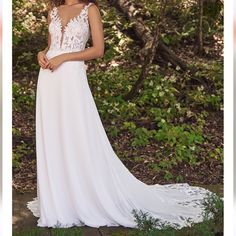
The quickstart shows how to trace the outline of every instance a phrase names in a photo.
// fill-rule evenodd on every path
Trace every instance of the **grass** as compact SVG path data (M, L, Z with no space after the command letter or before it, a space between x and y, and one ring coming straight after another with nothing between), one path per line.
M162 224L158 219L151 218L148 213L134 211L134 216L137 223L138 229L131 233L130 236L191 236L206 236L223 235L223 217L224 207L222 198L215 194L208 194L208 196L204 199L203 203L205 210L203 213L203 222L195 224L190 221L191 227L187 227L177 230L166 224Z
M14 232L13 235L14 236L45 236L50 235L48 230L43 229L39 228L34 229L22 230L18 232Z
M56 228L48 230L50 229L48 229L38 228L29 230L25 230L18 232L13 233L13 236L82 236L82 230L79 228L73 227L75 228L62 229Z

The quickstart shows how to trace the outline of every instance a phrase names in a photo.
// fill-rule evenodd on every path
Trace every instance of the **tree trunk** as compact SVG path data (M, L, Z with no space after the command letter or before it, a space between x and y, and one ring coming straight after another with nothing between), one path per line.
M149 71L155 57L157 49L159 44L160 36L161 33L160 32L161 25L164 15L166 5L164 1L166 0L162 0L161 7L161 11L160 15L157 20L158 24L157 24L154 36L152 41L150 49L147 50L147 55L144 62L141 73L138 80L136 82L129 93L125 96L125 100L129 100L133 98L137 95L139 90L143 85L145 79L148 75L148 71Z
M198 0L199 9L199 13L198 28L198 53L201 57L202 56L204 51L203 44L203 0Z
M133 25L133 29L135 33L139 40L141 40L144 45L144 46L139 53L142 58L142 59L146 57L146 54L149 50L153 41L153 35L150 30L145 24L145 23L141 17L137 17L137 11L133 5L129 0L107 0L110 4L115 6L119 11L123 13L132 24ZM156 52L154 60L157 61L157 57L160 56L164 61L169 62L175 67L179 66L183 71L187 70L188 67L186 63L181 59L171 50L166 46L164 42L160 39Z

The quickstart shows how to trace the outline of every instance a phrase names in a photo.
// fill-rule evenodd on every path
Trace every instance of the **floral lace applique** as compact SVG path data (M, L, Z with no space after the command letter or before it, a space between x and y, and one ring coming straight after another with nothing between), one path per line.
M50 50L61 50L71 52L84 50L86 44L90 36L89 24L88 19L88 8L94 3L90 3L84 7L78 15L70 19L68 23L64 26L62 24L62 20L58 12L58 8L54 7L50 13L51 21L49 25L49 30L51 37L51 43Z

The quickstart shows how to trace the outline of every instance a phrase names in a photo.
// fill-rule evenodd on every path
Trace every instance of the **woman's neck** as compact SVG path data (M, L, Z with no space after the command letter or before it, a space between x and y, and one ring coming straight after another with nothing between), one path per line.
M80 3L80 1L78 0L65 0L65 5L71 5Z

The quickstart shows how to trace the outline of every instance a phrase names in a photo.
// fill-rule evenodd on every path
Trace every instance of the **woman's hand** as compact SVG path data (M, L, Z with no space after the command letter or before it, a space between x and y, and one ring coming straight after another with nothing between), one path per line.
M56 56L48 60L47 69L49 69L53 72L55 70L65 61L63 55L59 55L57 56Z
M38 62L40 66L44 69L46 69L48 62L48 58L47 60L46 53L44 51L40 51L37 56Z

